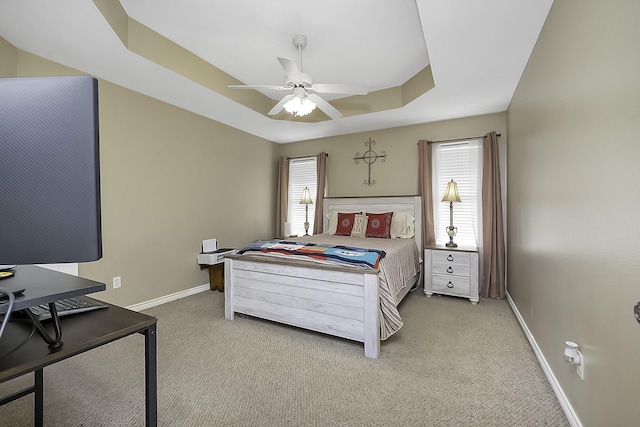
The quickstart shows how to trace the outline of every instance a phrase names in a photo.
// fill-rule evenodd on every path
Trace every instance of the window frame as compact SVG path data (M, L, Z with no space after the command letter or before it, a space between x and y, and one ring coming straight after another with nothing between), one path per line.
M432 192L434 211L434 228L436 244L443 245L450 240L445 230L449 225L450 203L441 201L448 183L452 179L457 183L461 201L460 203L453 203L453 226L459 230L453 240L460 246L471 246L480 247L482 243L482 139L470 139L461 141L436 143L432 146Z
M304 156L290 159L289 168L288 197L287 222L289 223L291 235L302 236L305 232L304 228L305 216L305 206L308 206L309 235L313 234L316 205L317 189L317 156ZM301 205L300 202L305 186L309 188L309 193L313 203L309 205Z

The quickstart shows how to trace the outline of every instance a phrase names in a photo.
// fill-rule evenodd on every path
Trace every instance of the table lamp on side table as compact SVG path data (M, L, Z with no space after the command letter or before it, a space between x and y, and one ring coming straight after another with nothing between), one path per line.
M450 202L450 225L446 227L446 231L450 239L450 241L446 243L446 247L457 247L457 244L453 242L453 238L457 233L457 227L453 227L453 202L461 202L458 190L457 183L452 180L447 184L447 187L445 193L443 197L442 202Z

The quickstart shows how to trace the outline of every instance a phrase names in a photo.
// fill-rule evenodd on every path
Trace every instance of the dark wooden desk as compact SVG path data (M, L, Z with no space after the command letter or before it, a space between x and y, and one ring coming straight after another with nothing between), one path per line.
M63 360L136 333L142 333L145 338L145 380L146 426L157 426L157 355L156 318L151 316L108 304L108 308L60 318L64 344L58 351L51 351L47 344L36 333L24 346L0 359L0 383L33 372L35 385L0 399L0 406L35 392L34 407L36 426L42 426L44 418L43 409L44 396L43 391L43 368ZM7 327L0 342L0 354L4 354L10 349L20 344L30 333L31 327L28 322L11 322ZM51 331L52 327L51 322L43 322L45 327Z

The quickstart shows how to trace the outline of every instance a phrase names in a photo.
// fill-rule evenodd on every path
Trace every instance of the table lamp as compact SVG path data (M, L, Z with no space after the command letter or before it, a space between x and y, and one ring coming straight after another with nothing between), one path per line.
M308 187L305 187L303 191L302 199L300 200L300 204L304 204L305 206L305 221L304 225L305 231L305 236L308 236L309 223L308 220L308 205L313 203L310 197L309 191Z
M457 233L457 227L453 227L453 202L461 202L458 190L457 183L452 180L447 184L447 187L445 193L443 197L442 202L450 202L450 225L446 227L446 231L450 239L450 241L445 245L448 247L457 247L457 244L453 242L453 238Z

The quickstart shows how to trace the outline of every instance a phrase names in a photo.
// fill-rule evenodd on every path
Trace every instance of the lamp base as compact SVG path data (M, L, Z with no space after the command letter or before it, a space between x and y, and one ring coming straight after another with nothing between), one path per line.
M304 226L305 232L304 236L309 236L308 229L309 231L309 225L310 225L308 221L308 204L309 203L305 204L305 221ZM305 189L306 191L306 186Z
M457 227L454 227L452 224L448 227L446 227L446 230L448 237L449 235L450 241L444 245L447 247L455 247L459 246L457 244L453 242L453 238L457 233Z

